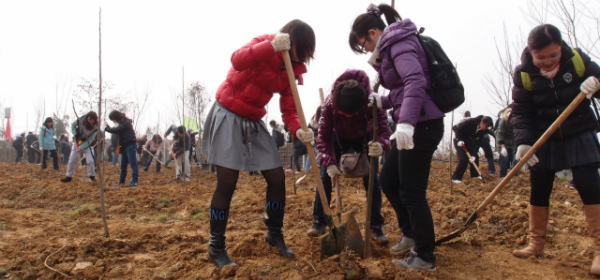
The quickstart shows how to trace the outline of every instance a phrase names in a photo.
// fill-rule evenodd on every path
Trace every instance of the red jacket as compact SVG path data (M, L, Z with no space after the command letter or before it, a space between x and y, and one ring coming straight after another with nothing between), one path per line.
M275 35L263 35L255 38L249 43L233 53L231 59L232 67L229 71L226 80L222 83L217 91L216 99L221 104L234 113L252 120L260 120L266 113L265 106L276 92L280 92L280 109L283 121L294 136L300 125L282 56L274 50L270 43ZM299 83L302 84L302 74L306 72L306 66L302 64L294 64L294 70L295 76Z

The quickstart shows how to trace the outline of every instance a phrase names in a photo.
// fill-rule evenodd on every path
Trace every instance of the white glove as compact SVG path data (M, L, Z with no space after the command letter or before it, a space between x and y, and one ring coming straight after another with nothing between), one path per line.
M476 159L476 157L472 156L471 156L469 160L469 161L474 163Z
M464 145L464 141L458 141L457 144L458 147L463 147Z
M272 46L275 51L278 52L286 50L290 50L290 42L289 35L286 33L277 33L271 43Z
M313 143L314 141L314 134L312 130L307 128L308 129L298 129L296 133L296 137L301 141L304 143Z
M376 104L377 108L382 109L382 106L381 95L375 93L371 93L369 96L369 101L368 106L371 107L375 104Z
M368 144L368 156L371 157L379 157L383 155L383 149L382 145L378 142L374 141L370 141Z
M516 160L520 161L524 156L524 155L533 147L529 145L525 145L521 144L523 145L519 145L516 152L516 157L515 155ZM538 157L534 154L534 155L530 157L527 161L527 165L531 167L538 163L539 161Z
M504 147L506 146L501 146L500 153L500 155L504 156L502 157L506 157L508 156L508 152L506 148Z
M600 82L596 77L592 76L589 76L580 86L580 90L585 94L588 99L591 99L595 93L599 90L600 90Z
M327 168L327 172L328 176L332 179L342 174L338 167L335 165L329 165Z
M396 129L390 138L390 140L396 140L396 146L398 150L410 150L414 148L413 138L414 132L414 128L411 124L405 123L400 123L396 125Z

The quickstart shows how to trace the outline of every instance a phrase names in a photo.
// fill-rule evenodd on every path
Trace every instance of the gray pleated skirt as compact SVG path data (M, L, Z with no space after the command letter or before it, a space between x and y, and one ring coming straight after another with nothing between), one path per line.
M281 160L275 142L269 133L263 121L254 121L236 114L227 109L216 101L212 107L208 115L204 125L203 138L201 147L201 151L207 158L209 164L220 166L236 170L247 171L258 171L274 169L282 166Z
M598 137L594 131L588 131L580 134L569 137L563 140L550 140L543 145L536 153L539 159L538 167L539 166L546 169L557 170L569 169L573 167L594 164L599 165L600 161L600 145L598 141Z

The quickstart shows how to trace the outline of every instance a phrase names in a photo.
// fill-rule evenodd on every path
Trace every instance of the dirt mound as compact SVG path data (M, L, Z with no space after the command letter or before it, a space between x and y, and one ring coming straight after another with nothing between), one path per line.
M214 174L195 169L192 182L176 182L170 169L161 173L141 172L140 188L117 188L118 170L107 165L109 187L106 193L111 238L102 238L97 188L81 175L68 185L58 182L64 172L42 171L35 165L0 164L0 277L11 279L63 279L60 275L44 267L45 258L51 266L78 279L218 279L225 278L250 279L484 279L593 279L587 272L592 253L579 198L576 192L568 187L568 182L557 179L552 199L549 244L544 259L516 259L509 252L526 242L529 184L526 174L516 177L479 218L475 224L459 238L436 248L438 271L426 272L404 271L393 265L387 246L375 246L374 258L364 260L348 252L321 261L319 240L307 236L305 232L312 223L312 204L314 197L314 182L310 179L298 186L297 193L293 194L291 175L287 178L288 196L285 224L286 243L296 252L296 259L284 259L264 241L265 227L262 220L266 184L262 178L242 174L233 200L227 235L229 254L241 266L219 269L210 262L207 255L208 208L215 182ZM499 181L489 176L486 185L475 179L465 179L465 183L450 185L450 172L447 163L433 162L429 196L438 237L457 229ZM357 219L363 227L365 198L361 180L344 179L342 183L345 209L359 209ZM394 243L400 236L395 215L385 198L382 213L386 220L384 230Z

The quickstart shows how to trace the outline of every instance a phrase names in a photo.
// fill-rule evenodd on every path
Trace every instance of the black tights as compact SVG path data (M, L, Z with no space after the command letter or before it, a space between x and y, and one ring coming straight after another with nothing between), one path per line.
M211 203L211 219L227 219L227 215L232 197L235 190L239 174L239 170L230 169L225 167L217 166L217 187L213 195ZM285 204L285 175L282 167L261 171L261 172L267 183L266 201L265 206L268 216L282 221L281 222L273 220L275 226L281 226L283 218L283 211ZM213 217L212 213L226 213L223 215L214 215L220 217Z
M598 167L595 165L588 165L575 167L571 168L573 177L573 183L582 200L585 205L600 204L600 177L598 171ZM548 207L556 171L537 167L532 169L530 176L532 189L531 189L530 204L536 206L543 206Z

